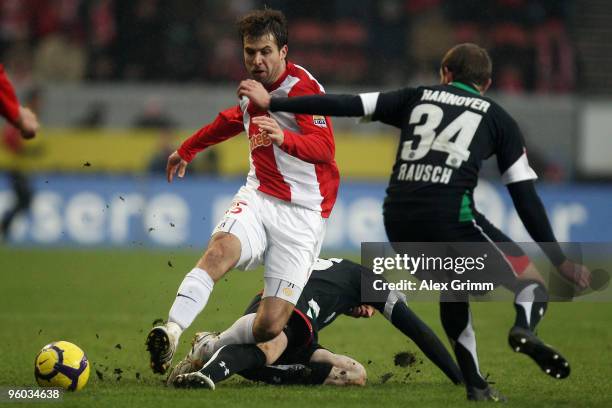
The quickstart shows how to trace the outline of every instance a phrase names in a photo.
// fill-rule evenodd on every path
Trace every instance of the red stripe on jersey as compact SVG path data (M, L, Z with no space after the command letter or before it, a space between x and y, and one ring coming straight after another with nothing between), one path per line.
M258 190L262 192L285 201L291 201L291 192L290 187L285 181L283 176L279 171L277 165L272 142L268 139L268 143L263 144L255 143L250 143L254 148L251 153L256 176L259 181L259 185ZM262 113L252 112L250 105L248 110L251 115L251 120L249 124L249 139L257 138L263 131L252 123L252 118L258 116L262 116Z
M515 272L517 276L521 276L531 261L527 255L517 256L513 256L506 254L504 255L511 265Z
M331 119L324 116L324 123L317 123L314 115L300 114L295 114L295 120L301 131L301 135L296 135L294 141L296 145L292 154L301 159L314 164L320 193L323 199L321 203L321 214L322 218L328 218L336 201L339 184L339 172L334 158L335 152L335 145ZM321 94L323 93L318 82L303 69L292 64L293 74L300 76L300 82L291 89L288 95L289 97Z

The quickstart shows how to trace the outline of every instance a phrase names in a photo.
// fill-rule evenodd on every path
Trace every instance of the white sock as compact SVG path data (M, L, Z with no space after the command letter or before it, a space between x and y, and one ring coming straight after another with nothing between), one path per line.
M229 328L221 333L213 346L213 352L216 352L220 348L226 345L233 344L255 344L256 342L253 333L253 326L256 314L252 313L241 317Z
M215 283L205 270L198 268L194 268L187 274L179 287L176 298L170 310L168 322L175 323L180 326L181 332L190 326L198 315L206 305Z
M170 334L171 339L175 339L174 340L177 344L179 339L183 331L183 330L177 323L172 321L168 321L166 324L167 329Z

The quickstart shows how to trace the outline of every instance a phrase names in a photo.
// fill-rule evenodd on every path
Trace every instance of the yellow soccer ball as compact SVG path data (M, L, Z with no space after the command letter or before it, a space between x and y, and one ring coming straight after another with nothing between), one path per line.
M41 351L37 354L35 361L35 377L39 385L43 387L59 387L71 391L77 391L82 389L86 384L88 380L90 372L89 362L84 352L77 345L64 341L57 341L44 346Z

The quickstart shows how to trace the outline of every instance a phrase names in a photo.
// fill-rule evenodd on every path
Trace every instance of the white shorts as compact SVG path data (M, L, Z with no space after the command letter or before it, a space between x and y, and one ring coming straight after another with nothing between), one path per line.
M325 232L325 220L320 213L276 198L249 187L243 186L234 197L233 202L218 225L214 229L212 234L219 232L230 232L241 241L242 252L236 268L246 270L253 269L264 263L264 278L273 278L280 279L294 285L300 293L308 280L313 264L319 255Z

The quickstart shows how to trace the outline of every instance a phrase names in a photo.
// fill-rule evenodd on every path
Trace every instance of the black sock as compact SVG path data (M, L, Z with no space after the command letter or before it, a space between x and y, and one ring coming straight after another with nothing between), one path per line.
M205 365L200 371L203 374L208 376L215 384L228 378L232 375L248 369L254 369L265 366L266 362L266 357L262 350L253 344L234 344L221 347Z
M467 386L471 386L479 388L485 388L489 385L480 375L476 350L476 343L475 334L471 324L471 320L469 304L466 300L466 302L440 302L440 314L442 323L446 333L450 340L456 355L457 361L462 372L464 380Z
M414 342L432 362L438 366L453 383L458 384L463 383L463 378L460 370L443 344L433 331L417 316L416 316L404 302L397 302L394 306L391 315L391 323Z
M547 308L548 300L548 291L540 282L532 280L519 281L515 291L515 296L514 305L516 313L516 317L514 325L523 328L534 331L537 325L543 316Z
M247 370L240 373L243 377L253 381L259 381L275 385L322 385L333 367L330 363L315 363L311 362L306 365L300 364L269 366L265 366L255 369Z

